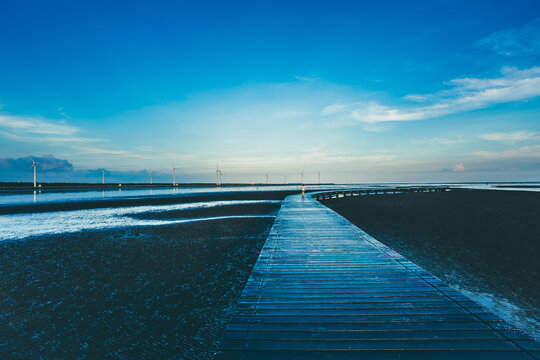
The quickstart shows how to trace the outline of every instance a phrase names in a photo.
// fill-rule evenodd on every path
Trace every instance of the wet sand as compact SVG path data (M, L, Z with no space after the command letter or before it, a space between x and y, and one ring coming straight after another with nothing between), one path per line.
M273 222L273 218L243 218L174 225L121 228L36 237L0 243L1 295L0 300L0 359L107 359L209 359L215 350L223 329L232 314L233 307L247 280ZM270 208L251 209L260 214L273 214L276 206Z
M538 259L540 252L540 193L508 191L457 190L443 193L412 193L351 197L322 201L328 206L380 241L450 284L478 294L493 294L502 299L506 299L520 307L517 315L529 328L529 332L539 330L538 325L523 319L524 317L540 322L540 263Z
M185 210L159 211L151 211L140 213L130 214L129 216L136 219L149 220L189 219L230 216L239 216L260 215L262 214L276 216L281 205L280 202L274 202L272 203L259 203L235 205L223 205L214 207Z

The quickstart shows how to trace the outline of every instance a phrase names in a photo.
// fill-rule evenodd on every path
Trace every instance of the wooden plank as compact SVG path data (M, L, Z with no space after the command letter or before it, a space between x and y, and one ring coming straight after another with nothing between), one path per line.
M532 359L539 355L540 345L426 271L385 246L334 212L310 197L303 198L295 195L285 199L242 294L235 315L227 327L216 359L351 359L360 356L371 359L393 359L397 357L405 359ZM354 191L321 193L318 198L354 196ZM398 189L398 191L439 191L438 188ZM376 194L376 189L357 193ZM386 189L381 192L397 191Z

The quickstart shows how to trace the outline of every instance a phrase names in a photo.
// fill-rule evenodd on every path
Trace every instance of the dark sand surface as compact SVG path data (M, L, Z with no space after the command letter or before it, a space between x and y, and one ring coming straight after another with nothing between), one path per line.
M279 201L274 203L261 203L230 205L225 205L207 208L192 209L186 210L158 211L151 211L140 213L131 214L127 216L137 219L152 220L185 219L200 218L249 215L262 215L260 214L275 216L280 208L281 204Z
M109 208L148 205L165 205L185 203L207 201L242 200L282 200L289 195L299 193L299 191L291 191L244 191L217 193L219 192L208 193L168 195L156 196L142 196L121 198L71 201L61 201L52 203L18 204L0 205L0 215L10 214L64 211L103 208Z
M233 307L245 284L273 222L273 218L248 218L173 225L123 228L36 237L0 243L0 322L0 359L209 359L215 350L223 329L232 314ZM262 213L276 210L272 209L260 209Z
M524 321L530 333L539 330L538 324L527 322L523 317L540 322L540 193L532 192L507 191L457 190L443 193L412 193L351 197L322 201L328 206L380 241L450 284L477 293L493 294L520 307L519 321Z

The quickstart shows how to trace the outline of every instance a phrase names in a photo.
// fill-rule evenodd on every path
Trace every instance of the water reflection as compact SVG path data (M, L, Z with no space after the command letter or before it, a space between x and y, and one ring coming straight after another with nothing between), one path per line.
M64 201L73 201L124 197L153 196L158 196L190 194L226 193L240 191L275 191L300 190L300 185L271 185L269 186L243 186L219 187L215 186L203 187L187 187L147 188L127 188L119 186L118 188L89 190L84 189L64 191L60 190L40 191L39 196L36 196L36 191L32 192L16 191L0 191L0 205L32 203L44 203ZM407 184L404 183L400 184L351 184L329 185L306 185L306 191L326 190L331 189L338 190L343 189L372 188L394 186L404 186L411 185L415 186L428 185L432 184L415 183ZM485 184L450 184L454 187L500 190L540 191L540 187L536 188L498 188L496 183L487 185ZM530 183L537 186L540 183Z
M193 194L224 193L240 191L255 191L259 190L268 191L273 191L300 190L300 185L289 185L287 186L267 186L263 187L249 186L221 187L187 187L153 188L142 188L128 189L124 188L100 190L102 189L90 190L83 190L57 191L53 190L40 193L39 197L35 197L31 192L15 191L0 191L0 205L32 203L35 202L44 203L64 201L74 201L122 197L172 195ZM358 185L313 186L307 186L307 191L332 188L333 189L345 189L353 187L358 187ZM363 187L373 187L369 185L363 185Z

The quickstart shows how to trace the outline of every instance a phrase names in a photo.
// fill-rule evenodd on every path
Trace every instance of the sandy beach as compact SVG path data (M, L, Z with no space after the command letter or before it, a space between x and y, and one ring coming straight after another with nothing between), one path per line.
M526 327L531 332L538 332L540 317L540 285L538 281L540 273L538 258L540 251L540 194L531 192L507 191L458 190L442 193L412 193L365 196L327 200L322 202L380 241L450 284L478 295L477 301L493 302L491 305L503 312L515 311L513 320ZM505 300L518 307L506 306ZM502 303L497 304L498 299L503 299Z
M0 267L2 296L0 300L0 315L3 325L0 329L0 359L48 358L53 359L87 358L200 359L210 358L215 350L223 329L232 314L232 309L250 273L273 222L273 216L279 208L279 203L217 209L200 209L186 213L146 213L140 215L164 218L217 216L245 214L262 215L268 217L216 220L172 225L118 228L39 236L18 240L0 242Z

